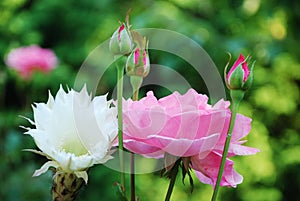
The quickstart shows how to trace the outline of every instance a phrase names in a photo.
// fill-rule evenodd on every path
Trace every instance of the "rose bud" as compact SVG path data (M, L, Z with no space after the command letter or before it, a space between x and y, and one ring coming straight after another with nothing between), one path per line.
M132 76L145 77L147 76L150 70L150 61L147 49L144 49L136 48L136 50L131 53L128 58L126 64L126 72L128 76Z
M124 55L129 54L132 50L134 46L134 44L132 40L131 31L130 33L129 27L127 27L125 23L122 23L121 25L113 34L110 41L109 46L110 51L115 55Z
M253 67L255 62L254 61L250 70L248 67L247 61L248 57L246 59L241 53L239 57L230 69L228 73L229 74L226 74L228 63L225 69L225 79L227 87L231 90L241 90L245 91L249 89L252 83L253 77Z

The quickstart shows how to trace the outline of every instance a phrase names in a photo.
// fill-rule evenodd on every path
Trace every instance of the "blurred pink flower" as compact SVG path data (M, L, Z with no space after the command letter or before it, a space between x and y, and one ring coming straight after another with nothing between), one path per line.
M157 158L162 157L164 152L168 153L175 156L186 157L198 154L203 158L213 149L218 142L219 138L222 133L226 133L227 129L225 120L228 113L224 106L228 103L222 100L214 106L207 104L208 98L204 95L198 94L195 90L191 89L186 94L182 95L176 92L166 97L157 100L152 91L148 92L146 97L138 101L133 101L129 99L123 102L124 142L126 148L136 153L149 157L153 157Z
M198 177L201 182L214 185L217 178L219 166L228 129L231 115L229 108L230 102L221 100L213 106L209 105L207 96L199 94L191 88L186 94L181 95L177 92L158 100L154 97L153 92L148 92L147 96L138 101L133 101L130 99L123 101L124 141L124 147L135 153L140 154L146 157L157 158L162 158L167 153L179 157L191 157L191 167L195 170ZM251 119L238 114L236 121L236 125L232 135L232 141L228 157L236 155L245 155L257 153L257 149L245 147L241 145L244 141L238 141L249 133ZM235 172L233 168L233 162L228 159L221 185L226 185L235 186L242 181L242 176Z
M30 46L17 48L10 51L6 59L6 65L18 71L23 78L29 78L35 70L38 70L42 72L48 72L55 68L57 64L57 58L55 54L52 50L48 49L44 49L36 45L32 45Z

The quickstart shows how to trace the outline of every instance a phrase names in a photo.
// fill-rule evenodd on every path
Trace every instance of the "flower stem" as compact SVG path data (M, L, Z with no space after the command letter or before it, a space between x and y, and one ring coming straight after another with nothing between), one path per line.
M223 151L222 156L221 162L218 174L217 182L216 183L211 201L216 201L217 199L218 193L220 188L220 184L221 182L224 169L229 148L232 134L239 105L244 95L244 91L238 90L231 90L230 93L232 101L232 105L231 110L232 110L231 115L230 124L225 143Z
M135 161L134 163L135 159L134 153L131 152L130 157L130 178L131 194L131 201L136 201L135 196L136 198L135 191ZM135 85L131 78L131 81L133 89L133 101L137 101L138 99L138 97L140 85L141 81L140 83Z
M170 181L167 193L165 199L165 201L170 201L171 196L172 194L176 179L178 173L178 169L181 161L181 159L178 159L175 163L171 170L169 171L171 171L169 177L170 177Z
M125 176L124 171L125 173L124 162L124 155L123 150L124 152L123 143L123 125L122 110L122 106L123 86L123 76L125 63L121 62L122 61L118 61L116 62L117 68L117 99L118 119L118 136L119 152L120 172L120 182L121 186L125 188ZM122 59L122 58L120 60L124 61ZM125 191L124 189L124 193L125 195Z

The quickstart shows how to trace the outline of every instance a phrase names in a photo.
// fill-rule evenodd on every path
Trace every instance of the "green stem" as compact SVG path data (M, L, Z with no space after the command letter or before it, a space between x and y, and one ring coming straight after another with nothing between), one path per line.
M130 157L130 178L131 194L131 201L136 201L135 196L136 198L135 193L135 161L134 163L135 159L134 153L131 152ZM138 100L139 88L141 86L134 86L133 84L133 100L136 101Z
M176 179L178 173L178 169L181 161L181 159L178 159L175 163L171 170L170 175L170 181L167 193L165 199L165 201L170 201L171 196L173 191Z
M223 151L222 156L221 162L218 174L217 182L216 183L211 201L216 201L220 187L220 185L222 178L223 173L230 144L232 133L234 126L236 117L238 110L239 105L244 95L244 91L236 90L231 90L230 93L232 101L232 105L231 110L232 110L231 115L230 124L226 139Z
M124 157L123 138L123 125L122 110L122 106L123 86L123 77L124 69L124 65L125 64L118 61L116 62L117 68L117 95L118 123L118 136L119 152L120 172L120 182L121 186L125 188L125 176L124 171L125 173L124 162ZM125 191L124 189L124 193L125 195Z

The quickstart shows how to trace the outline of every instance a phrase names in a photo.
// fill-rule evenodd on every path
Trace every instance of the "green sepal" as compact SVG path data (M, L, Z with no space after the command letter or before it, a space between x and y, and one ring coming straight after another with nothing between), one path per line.
M127 75L130 76L135 75L135 67L136 69L135 60L134 51L130 53L127 59L125 66L125 70Z
M187 174L189 178L190 188L190 192L192 193L194 189L194 184L193 179L191 173L191 166L190 168L191 158L189 157L183 157L182 160L181 169L182 167L182 183L185 185L184 181L186 177Z
M148 43L145 37L144 37L139 33L136 31L131 30L131 33L130 31L133 40L136 46L136 48L143 49L147 49L148 47Z
M231 60L231 55L228 51L227 53L229 56L228 62L227 63L224 69L224 78L227 88L229 88L227 77L227 71L229 70L227 70Z
M243 85L244 85L243 81L244 75L244 71L242 67L242 64L239 64L236 68L231 74L228 79L228 85L230 89L242 89Z

